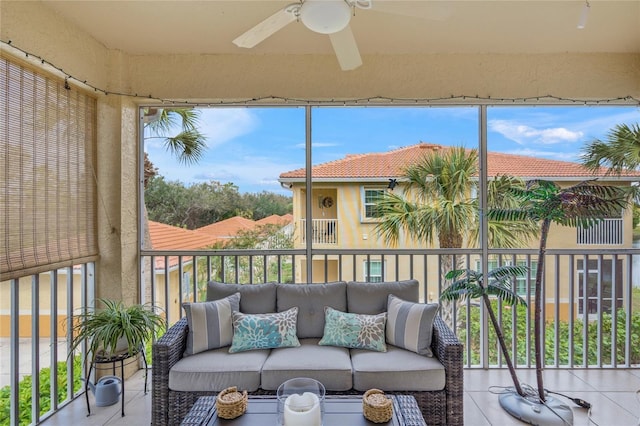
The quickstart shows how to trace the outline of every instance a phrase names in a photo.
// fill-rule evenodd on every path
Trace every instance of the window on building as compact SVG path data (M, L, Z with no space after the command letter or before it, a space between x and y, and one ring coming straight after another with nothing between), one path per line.
M614 285L613 263L612 259L604 259L600 261L600 269L598 259L588 259L586 272L584 266L584 260L580 259L577 262L578 284L578 313L582 316L585 312L590 315L598 313L598 301L601 299L602 313L611 313L614 305L614 297L613 293ZM621 308L623 304L622 273L623 266L621 259L617 259L615 266L615 309Z
M363 195L364 219L374 219L380 216L377 210L377 201L382 197L384 193L384 189L374 188L364 188Z
M537 268L537 261L530 261L528 276L525 274L519 275L515 280L514 290L519 296L527 296L527 286L529 283L529 290L528 294L533 295L535 292L535 283ZM498 267L498 259L490 259L488 262L488 267L490 271ZM527 259L519 259L514 262L518 266L527 266ZM515 264L512 260L504 260L501 265L506 266ZM481 266L479 259L476 263L476 270L480 272Z
M364 267L364 276L366 282L384 282L383 269L383 264L381 260L372 260L370 261L364 261L363 265Z

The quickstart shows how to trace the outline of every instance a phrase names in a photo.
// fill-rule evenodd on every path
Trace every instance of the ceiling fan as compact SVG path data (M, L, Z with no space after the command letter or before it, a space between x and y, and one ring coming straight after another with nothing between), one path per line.
M315 32L328 35L339 63L342 70L352 70L362 65L362 61L357 44L350 27L349 23L355 8L364 9L371 9L373 0L301 0L297 3L289 4L233 40L234 45L246 48L252 48L292 22L300 21L309 29Z

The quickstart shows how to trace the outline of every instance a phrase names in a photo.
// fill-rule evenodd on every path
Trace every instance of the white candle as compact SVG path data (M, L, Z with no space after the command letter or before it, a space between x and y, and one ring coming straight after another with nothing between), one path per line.
M298 394L292 394L286 398L284 406L284 426L321 426L321 411L319 399L317 395L311 392L304 392L302 395Z

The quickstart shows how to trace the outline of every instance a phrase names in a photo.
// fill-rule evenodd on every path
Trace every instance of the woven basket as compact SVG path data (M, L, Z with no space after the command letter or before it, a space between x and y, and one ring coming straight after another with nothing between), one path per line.
M363 413L365 418L374 423L385 423L391 420L393 412L393 405L392 400L384 395L384 392L378 389L371 389L366 391L363 397Z
M243 414L246 410L248 402L248 395L246 390L241 393L237 391L237 387L233 386L225 389L218 394L216 398L216 408L218 417L225 419L233 419L238 417Z

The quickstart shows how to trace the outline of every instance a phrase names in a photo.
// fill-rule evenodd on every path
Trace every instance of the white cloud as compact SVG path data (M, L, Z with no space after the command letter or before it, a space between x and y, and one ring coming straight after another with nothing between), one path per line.
M545 151L543 150L535 150L527 148L522 149L503 151L508 154L519 155L540 158L544 158L562 161L566 161L575 162L578 158L578 153L572 152Z
M207 109L203 109L200 121L200 131L207 136L207 144L210 148L216 146L223 144L238 137L252 132L258 126L258 117L247 108L211 108Z
M284 161L280 162L277 158L250 156L246 156L239 158L222 160L216 163L209 161L194 165L188 168L177 166L161 169L160 174L166 176L181 176L177 178L186 184L211 181L218 181L224 183L231 182L240 188L241 192L259 192L264 190L273 191L281 189L277 179L281 173L300 168L300 164L295 164Z
M536 128L508 120L489 120L488 125L491 130L497 132L521 145L530 144L538 144L547 145L580 141L583 137L584 133L581 131L573 131L563 127Z

